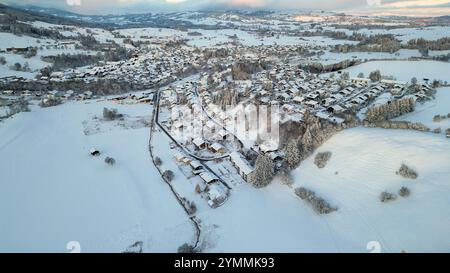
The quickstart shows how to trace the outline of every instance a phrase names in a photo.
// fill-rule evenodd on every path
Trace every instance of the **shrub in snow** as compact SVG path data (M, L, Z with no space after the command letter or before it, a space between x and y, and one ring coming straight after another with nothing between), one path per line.
M273 178L274 174L274 169L275 165L271 158L265 155L259 155L256 160L255 165L255 170L249 175L248 180L253 186L257 188L261 188L266 186L269 185Z
M331 152L321 152L323 153L318 153L315 158L314 163L318 168L324 168L326 165L329 159L331 158L332 154Z
M401 189L399 191L399 195L402 197L408 197L410 194L410 190L406 187L401 187Z
M293 179L291 175L288 171L284 170L286 171L281 171L277 176L283 184L288 186L292 186L294 183Z
M381 80L381 74L380 70L375 70L377 71L374 71L369 74L369 78L374 82L377 82Z
M450 129L449 127L446 131L446 135L449 139L450 137Z
M327 201L322 198L318 197L312 190L307 189L303 187L300 187L295 189L295 194L303 200L310 204L313 208L318 214L328 214L332 212L337 210L337 208L336 207L332 207Z
M435 122L439 122L443 120L441 119L443 119L441 115L436 115L433 117L433 121Z
M162 162L162 161L159 157L155 157L154 161L156 166L161 166Z
M105 163L111 166L115 165L116 162L114 158L110 157L106 157L105 159Z
M193 246L189 244L185 243L179 247L177 251L179 253L194 253L196 252L194 246Z
M201 192L201 188L199 184L197 184L195 188L195 192L198 194L202 193Z
M412 179L416 179L418 177L418 173L406 165L404 164L403 163L398 172L399 176L400 175L403 177Z
M91 149L90 152L91 155L94 156L100 156L100 154L101 154L99 150L95 149Z
M391 193L384 191L386 192L382 192L380 196L380 201L383 202L393 201L396 200L397 196L395 194Z
M123 253L142 253L143 251L143 243L142 241L138 241L128 247Z
M9 110L6 116L8 117L16 114L22 112L28 112L30 111L29 106L29 102L26 100L22 98L19 99L10 105L9 106Z
M190 215L195 214L197 210L196 204L192 201L187 200L186 198L182 198L183 201L187 210Z
M174 177L174 173L170 170L165 170L167 171L164 171L163 175L162 175L164 179L170 182L172 181Z
M434 128L433 133L438 134L439 134L443 131L442 130L440 127L435 129Z
M104 108L103 111L103 118L106 120L111 121L116 119L119 118L123 117L123 115L118 113L118 110L116 109L112 109Z
M450 113L448 113L447 116L447 118L450 118Z
M62 104L62 100L59 98L50 98L46 99L43 99L40 103L39 105L43 108L51 107L56 106Z

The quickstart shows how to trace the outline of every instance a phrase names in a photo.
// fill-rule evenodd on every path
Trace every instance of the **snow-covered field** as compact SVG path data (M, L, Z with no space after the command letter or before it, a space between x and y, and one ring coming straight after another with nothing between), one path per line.
M436 79L450 82L450 63L434 61L371 61L342 70L349 72L351 77L355 77L362 72L367 77L372 71L379 70L383 76L392 76L399 81L409 82L412 77L416 77L419 81L423 81L424 77L431 80Z
M311 233L311 243L327 245L327 250L346 251L362 251L368 241L378 241L382 246L382 251L397 252L404 250L414 252L450 251L450 211L449 207L450 181L450 141L442 136L408 131L360 128L356 128L341 132L319 148L317 152L331 151L333 154L327 166L323 169L318 169L313 162L313 157L308 158L294 173L296 186L304 186L310 188L340 209L328 216L322 216L319 226L311 230L318 232L321 226L325 231L325 236ZM381 203L378 198L381 191L397 192L403 185L411 189L411 196L405 199L400 197L391 203ZM395 174L403 162L419 172L418 180L409 180ZM297 228L297 233L305 233L304 226L310 226L312 221L320 217L312 214L309 219L303 219L303 224ZM300 211L310 209L305 205L301 205Z
M0 215L2 215L0 231L0 252L66 252L66 244L71 241L79 241L82 252L121 252L136 241L144 241L144 251L155 252L175 252L180 245L186 242L191 243L194 239L194 229L183 210L157 172L150 160L148 149L149 128L130 130L112 126L111 130L101 133L85 136L83 121L90 120L95 116L101 117L103 106L119 108L119 112L132 116L148 116L152 109L147 105L124 106L102 102L73 102L52 108L42 109L35 108L32 112L19 114L5 121L0 124ZM112 167L104 163L105 156L110 156L116 159L116 165ZM100 149L103 154L99 157L91 157L89 151L93 148Z
M450 128L450 118L445 119L439 122L434 122L432 118L436 115L447 116L450 112L450 87L446 87L442 88L438 88L435 97L437 98L434 100L428 101L422 104L416 104L416 111L398 118L398 120L407 120L413 122L419 122L424 124L431 129L440 128L444 131L448 128Z

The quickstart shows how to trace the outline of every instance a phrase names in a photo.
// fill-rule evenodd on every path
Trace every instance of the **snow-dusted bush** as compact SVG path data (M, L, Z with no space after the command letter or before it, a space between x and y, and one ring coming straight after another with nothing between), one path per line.
M170 170L165 170L167 171L164 171L162 176L163 176L164 179L170 182L172 181L174 177L174 173Z
M154 161L156 166L161 166L162 162L162 161L159 157L155 157Z
M109 109L105 107L103 110L103 118L106 120L110 121L123 117L123 115L118 113L118 110L116 109Z
M310 204L317 213L322 214L328 214L332 212L337 210L337 207L333 207L325 200L324 199L317 196L316 195L314 191L308 189L303 187L300 187L295 189L295 194L303 200Z
M446 119L446 116L436 115L433 117L433 122L440 122L444 119Z
M314 163L318 168L324 168L326 165L329 159L331 158L332 154L332 153L327 151L327 152L318 153L315 158Z
M105 159L105 163L111 166L115 165L116 162L114 158L110 157L106 157Z
M21 98L17 100L10 105L8 111L7 116L11 116L21 112L28 112L30 111L29 106L29 102L26 100L22 98Z
M447 137L449 137L450 139L450 128L446 129L446 133L445 131Z
M179 253L194 253L196 252L194 246L191 245L187 243L185 243L179 247L177 251Z
M440 134L442 131L442 130L439 126L439 128L434 129L432 132L436 134Z
M56 97L55 98L51 98L43 99L40 103L39 105L44 108L56 106L62 104L62 100L60 98Z
M257 188L261 188L266 186L269 185L273 178L274 174L274 169L275 165L271 158L265 155L259 155L256 160L255 165L255 170L249 175L248 180L253 186Z
M123 253L142 253L143 251L143 243L142 241L138 241L128 247Z
M187 212L191 215L195 214L197 210L196 204L192 201L187 200L186 198L182 198L183 201L185 205Z
M383 202L393 201L396 200L397 196L395 194L387 192L388 191L385 191L380 194L380 201Z
M390 119L395 118L407 113L413 112L415 108L415 101L411 98L403 98L401 99L392 101L392 102L377 106L371 108L367 111L365 119L370 122L378 122L385 121Z
M398 174L402 176L403 177L412 179L416 179L418 177L418 173L406 165L404 164L402 164L398 172Z
M282 184L289 186L292 186L294 183L293 179L291 175L288 171L281 171L277 176L280 180Z
M401 187L398 194L402 197L406 197L405 198L409 196L410 194L410 190L406 187Z
M198 194L202 193L201 192L201 188L199 184L197 184L195 188L195 192Z

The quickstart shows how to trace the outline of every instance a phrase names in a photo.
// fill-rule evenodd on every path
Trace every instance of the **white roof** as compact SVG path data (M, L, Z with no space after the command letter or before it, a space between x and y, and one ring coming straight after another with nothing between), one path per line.
M210 183L216 180L218 180L218 178L214 175L209 172L203 172L198 175L207 183Z
M252 168L239 152L234 152L230 154L230 158L233 163L237 165L240 170L241 171L245 174L247 175L253 172L254 169Z
M203 145L204 143L205 145L205 141L204 140L200 138L197 138L193 140L193 143L198 147Z
M198 161L194 160L190 162L190 166L194 169L201 168L199 167L203 168L203 165Z
M211 148L214 150L219 151L219 150L224 148L224 146L218 143L215 143L211 145Z

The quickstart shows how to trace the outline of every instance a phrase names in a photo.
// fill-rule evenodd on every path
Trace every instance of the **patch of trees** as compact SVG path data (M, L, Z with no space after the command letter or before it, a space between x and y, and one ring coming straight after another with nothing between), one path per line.
M302 67L302 69L306 70L312 73L326 73L338 71L350 67L360 64L362 62L359 60L345 60L338 63L332 64L327 64L325 65L319 62L309 63Z
M265 155L259 155L256 160L255 165L255 170L250 174L249 175L248 180L254 187L259 188L265 187L269 185L271 182L275 174L275 165L271 158Z
M15 71L28 72L32 70L30 68L28 62L25 62L23 65L17 62L17 63L13 64L15 65L10 66L10 69Z
M75 54L60 54L52 56L45 56L41 57L42 60L54 64L51 70L58 71L64 70L68 68L75 68L95 64L99 62L104 60L104 56L100 54L95 55Z
M122 118L123 116L122 114L118 113L118 110L113 108L111 109L109 109L105 107L104 109L103 107L103 118L108 121L112 121L118 119L118 118Z
M343 45L337 45L334 47L334 51L343 53L352 52L388 52L392 53L396 52L402 48L400 41L396 39L394 35L390 34L378 34L376 35L366 36L361 42L355 45L351 45L347 44Z
M411 49L417 49L426 52L428 52L428 50L450 50L450 37L446 37L435 40L427 40L422 38L414 39L409 40L406 45L406 48Z
M414 111L415 107L415 101L411 98L403 98L403 99L392 101L392 102L370 108L366 113L366 117L365 119L369 122L378 122L387 120L398 117L404 114L409 113Z
M402 164L400 168L397 173L397 174L402 176L403 177L411 179L417 179L418 175L418 173L414 170L406 165L407 164Z
M74 79L61 82L51 82L47 83L33 82L14 82L6 83L0 82L0 90L7 90L22 91L26 90L47 91L58 90L63 91L74 90L80 92L93 91L94 95L105 95L120 94L132 91L149 89L155 87L152 85L148 85L117 79L97 79L96 81L86 82L80 79Z
M323 36L335 39L343 40L358 41L362 41L368 38L366 34L354 32L350 35L343 31L317 30L315 31L306 31L301 33L301 36L305 37L322 36Z
M407 121L391 121L387 120L374 122L368 122L366 119L362 124L366 127L375 128L394 129L413 130L423 132L428 132L431 130L427 126L421 123L415 123Z
M318 153L315 158L314 163L318 168L324 168L329 160L331 158L332 154L331 152L321 152L323 153Z
M433 122L441 122L441 121L446 119L449 118L450 118L450 113L446 114L448 115L435 115L433 118Z
M263 70L267 68L267 65L261 62L238 62L234 64L233 64L231 68L233 80L248 80L252 77L250 76L255 73Z
M326 200L322 198L317 196L315 192L309 189L302 187L300 187L295 189L295 194L301 199L310 204L316 213L321 214L328 214L337 210L339 208L331 206Z
M291 139L287 144L284 150L285 154L285 161L289 169L295 169L300 163L302 159L301 157L298 140L294 139Z
M342 126L338 124L334 124L324 120L321 120L313 115L308 113L304 114L304 125L305 129L303 134L299 140L300 144L300 156L303 160L313 153L316 148L317 148L334 135L338 131L342 130Z

